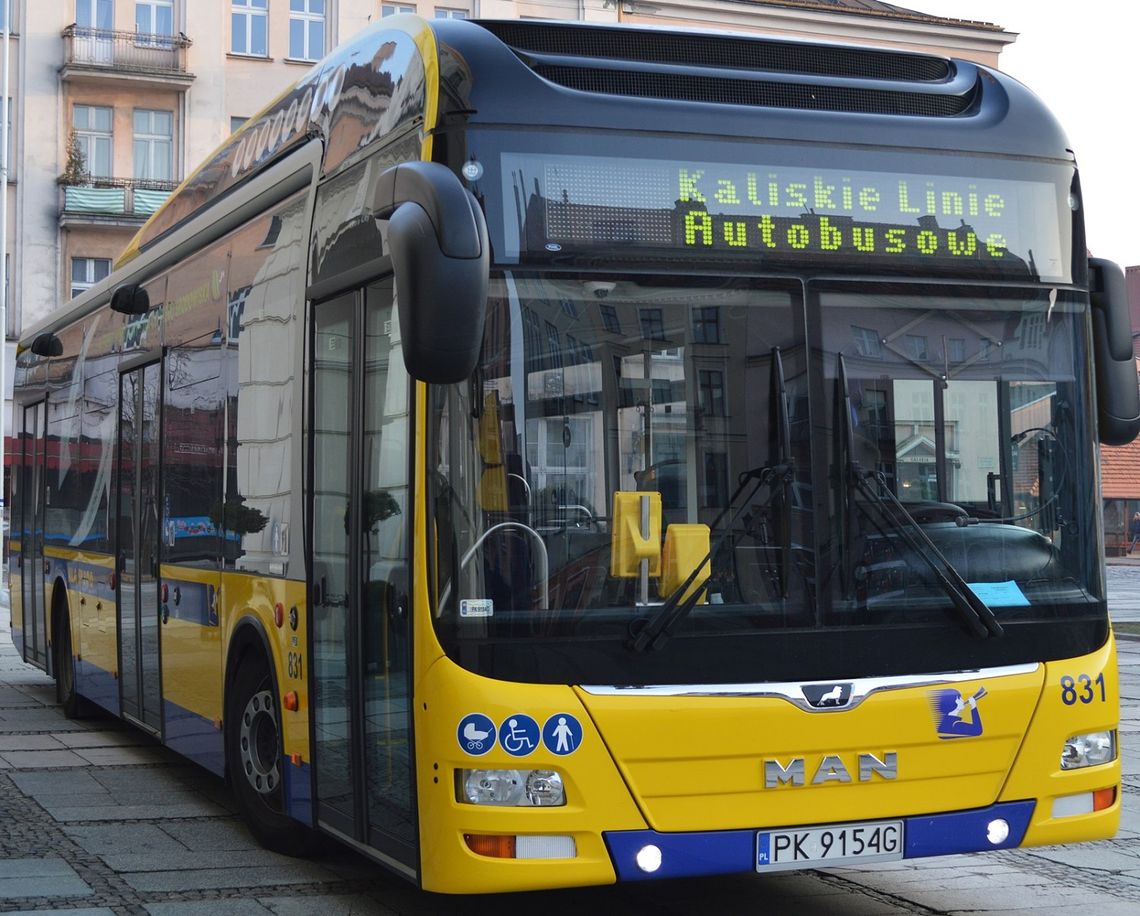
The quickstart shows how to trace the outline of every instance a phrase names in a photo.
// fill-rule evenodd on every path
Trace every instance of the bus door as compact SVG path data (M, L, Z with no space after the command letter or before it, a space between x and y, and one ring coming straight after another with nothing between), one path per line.
M159 652L160 605L158 588L160 503L159 494L161 363L153 362L121 372L119 386L119 419L116 528L117 598L120 657L119 661L122 714L157 735L162 727Z
M321 825L373 849L392 864L414 875L416 828L412 780L411 697L407 563L409 386L401 354L391 278L314 306L312 396L312 562L314 767L316 772L316 817Z
M45 607L44 551L46 452L45 432L46 402L41 401L24 407L21 439L23 443L21 516L20 521L22 561L21 576L23 620L24 659L44 669L47 665Z

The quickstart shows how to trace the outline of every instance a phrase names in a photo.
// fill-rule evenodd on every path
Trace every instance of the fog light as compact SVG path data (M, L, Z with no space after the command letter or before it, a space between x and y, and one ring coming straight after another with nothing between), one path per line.
M1074 736L1067 739L1062 750L1060 763L1063 770L1069 770L1108 763L1116 759L1116 745L1115 730L1088 733Z
M524 789L523 778L518 770L497 770L475 769L465 771L463 783L465 798L469 803L481 805L515 806L524 798Z
M661 867L662 861L662 851L656 846L651 844L641 848L636 854L635 859L637 865L643 872L650 873L654 873Z
M987 826L987 839L991 844L996 846L1002 844L1008 839L1010 832L1009 824L1006 820L999 818L989 822Z
M545 807L562 806L566 804L563 778L559 771L549 770L479 769L457 770L457 800L471 804L510 807Z
M525 780L525 794L532 806L558 806L564 804L564 792L562 778L559 773L549 770L533 770L528 773Z

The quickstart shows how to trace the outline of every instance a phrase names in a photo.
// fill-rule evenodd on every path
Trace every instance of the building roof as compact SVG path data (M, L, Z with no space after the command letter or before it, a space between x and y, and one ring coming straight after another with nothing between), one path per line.
M876 0L744 0L755 5L794 8L823 12L842 13L873 16L947 26L977 29L1000 32L1004 31L1002 27L993 23L944 17L924 13Z
M1107 499L1140 499L1140 438L1126 445L1117 447L1102 446L1100 450L1102 479L1102 498Z

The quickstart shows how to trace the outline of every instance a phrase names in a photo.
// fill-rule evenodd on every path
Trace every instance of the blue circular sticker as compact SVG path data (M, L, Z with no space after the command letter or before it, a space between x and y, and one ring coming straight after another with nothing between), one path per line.
M569 755L577 750L583 740L583 729L576 717L568 713L558 713L547 719L542 731L543 742L550 752L562 756Z
M479 713L471 713L464 717L460 722L457 729L457 739L462 750L473 756L481 756L487 753L496 745L496 727L494 722L486 715Z
M512 714L499 726L499 743L508 754L518 757L527 756L537 748L540 742L540 733L538 724L535 719L525 714Z

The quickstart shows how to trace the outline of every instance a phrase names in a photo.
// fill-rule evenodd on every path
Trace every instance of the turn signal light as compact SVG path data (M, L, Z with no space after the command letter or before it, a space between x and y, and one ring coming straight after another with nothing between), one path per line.
M1098 811L1105 810L1111 807L1115 803L1116 797L1116 786L1104 789L1093 791L1093 810Z
M275 625L279 628L283 627L284 619L284 607L282 603L278 602L275 606L274 611L274 617Z
M478 855L496 858L515 858L516 838L512 835L477 835L465 834L464 839L470 849Z
M283 698L283 704L285 709L289 711L297 711L299 707L298 695L296 691L288 691Z

